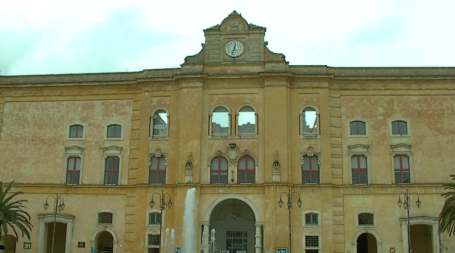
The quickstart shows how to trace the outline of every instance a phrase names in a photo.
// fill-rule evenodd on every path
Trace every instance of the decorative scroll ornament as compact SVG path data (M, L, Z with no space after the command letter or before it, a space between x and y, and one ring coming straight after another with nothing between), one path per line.
M153 153L149 153L148 158L148 166L150 167L152 162L152 158L156 157L157 158L164 158L164 164L166 169L167 167L167 161L168 159L167 154L163 153L161 149L156 147Z
M279 154L276 150L274 154L273 153L274 157L273 167L274 169L274 173L279 173L280 171Z
M192 175L192 154L191 151L187 157L187 161L185 166L186 168L186 175Z
M318 165L321 165L321 153L315 151L314 147L310 146L309 146L306 151L306 152L301 153L300 160L300 165L302 166L304 163L304 157L306 156L310 157L315 156L318 158Z
M238 147L237 148L235 143L230 143L227 149L227 155L229 158L231 164L235 164L237 156L238 156L239 152L239 148Z

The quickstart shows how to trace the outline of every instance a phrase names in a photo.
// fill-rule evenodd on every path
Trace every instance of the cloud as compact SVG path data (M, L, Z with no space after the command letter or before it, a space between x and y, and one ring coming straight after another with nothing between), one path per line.
M235 9L250 22L267 28L266 38L272 51L285 54L291 65L372 66L455 66L455 34L450 32L455 21L452 11L455 7L455 2L449 0L431 1L396 1L392 0L372 1L357 0L286 1L248 1L232 0L228 2L209 1L185 1L106 0L92 1L85 0L75 1L51 0L31 1L0 1L0 70L2 75L64 73L132 71L155 68L178 68L186 56L196 54L204 41L203 29L218 24Z

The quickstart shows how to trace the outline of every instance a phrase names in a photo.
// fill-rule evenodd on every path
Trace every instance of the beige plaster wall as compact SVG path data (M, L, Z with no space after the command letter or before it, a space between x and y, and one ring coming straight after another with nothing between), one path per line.
M100 184L101 180L103 147L116 146L123 148L122 152L123 156L121 181L123 185L127 183L128 163L132 106L132 100L99 100L97 101L60 101L38 102L7 102L4 108L3 125L1 135L0 150L3 154L0 158L1 169L0 174L1 180L28 183L53 183L61 184L64 164L65 147L77 146L84 148L82 152L84 156L83 163L82 184ZM68 126L74 123L80 123L85 124L85 140L67 140ZM105 140L106 130L106 124L117 123L123 125L123 140Z

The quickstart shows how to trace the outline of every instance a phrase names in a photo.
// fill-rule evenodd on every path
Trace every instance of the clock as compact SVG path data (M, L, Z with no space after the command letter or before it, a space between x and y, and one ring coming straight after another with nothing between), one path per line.
M236 40L231 40L233 41L229 41L226 45L226 47L225 49L227 54L232 57L236 57L240 56L243 52L243 44L240 42Z

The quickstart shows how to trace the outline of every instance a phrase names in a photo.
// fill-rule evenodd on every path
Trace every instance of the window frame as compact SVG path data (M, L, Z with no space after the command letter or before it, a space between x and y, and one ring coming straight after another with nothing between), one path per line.
M229 159L223 155L221 154L214 155L216 156L211 157L210 161L208 165L209 169L209 183L212 184L229 184ZM219 182L220 178L220 173L225 171L217 170L219 171L212 170L212 161L217 158L224 159L225 159L227 164L226 166L227 178L227 182L221 183L223 182ZM212 182L211 177L212 172L218 172L218 182ZM219 166L220 169L221 166ZM220 165L220 161L219 164Z
M67 131L66 140L71 141L81 141L85 140L85 136L86 126L84 123L78 122L74 122L70 124L69 124L67 128ZM82 137L78 138L79 137L70 137L71 129L72 126L82 126Z
M348 137L353 138L365 138L369 137L369 124L368 120L359 118L356 118L349 120L347 125L348 133ZM364 135L356 134L351 134L351 123L353 123L354 122L363 122L365 125L365 133Z
M322 165L321 162L321 153L319 152L315 152L314 148L311 146L309 146L306 151L301 153L300 156L300 180L301 184L308 184L308 185L312 184L316 185L317 184L321 184L322 175L321 174L321 169ZM304 164L304 157L306 156L311 157L316 156L317 158L318 164L319 182L317 183L304 183L303 178L304 172L303 168Z
M115 215L113 211L109 210L101 210L103 211L98 211L96 217L96 226L107 226L111 227L115 226ZM112 216L112 223L100 223L99 220L99 215L102 213L110 213Z
M71 185L81 185L82 183L83 169L84 156L83 152L84 148L82 147L75 146L71 146L69 147L65 147L65 152L63 165L62 182L63 185L68 185L67 182L67 176L68 170L67 172L68 164L68 160L72 157L77 157L81 159L80 170L79 176L79 180L78 184L68 184Z
M164 224L164 218L165 212L161 212L158 210L151 210L153 211L148 211L146 214L146 224L147 222L146 226L149 227L153 227L160 226L160 223L154 224L150 223L150 215L153 214L161 215L161 222L163 226Z
M408 119L400 118L393 118L389 120L389 129L390 137L410 137L411 135L410 121ZM392 124L398 121L405 122L406 124L406 129L407 133L405 134L393 134L393 129Z
M412 156L413 155L411 151L412 145L407 144L403 143L400 143L395 145L390 145L391 149L392 149L391 156L391 160L392 180L392 184L399 185L403 184L401 185L413 184L414 182L413 174L414 166ZM395 173L395 167L394 160L395 156L407 156L408 158L409 170L409 174L410 182L408 183L398 183L396 182Z
M123 148L121 147L112 146L104 148L103 149L102 169L101 171L101 180L100 184L106 186L112 186L121 185L122 163L122 156L121 152ZM106 160L109 158L118 158L119 160L119 165L118 180L117 184L105 184L105 178Z
M321 133L320 118L320 113L318 107L315 107L317 106L311 104L307 104L300 109L299 116L299 131L300 139L309 139L320 138ZM312 108L316 113L316 124L318 128L317 127L317 132L316 134L312 133L304 133L303 128L303 123L302 121L304 117L303 113L307 108Z
M377 224L376 219L377 218L376 211L366 210L359 210L357 211L356 212L356 227L376 227ZM361 214L371 214L373 217L373 224L361 224L359 223L359 219Z
M368 152L370 145L356 144L354 145L348 145L349 153L348 152L349 160L349 181L351 185L367 185L371 184L371 165L370 167L371 161L370 163L371 157L369 152ZM366 160L367 172L367 182L365 183L358 184L354 184L353 180L352 159L353 156L365 156Z
M238 185L239 184L252 184L256 183L256 161L251 155L247 154L241 154L237 160L236 166L236 170L237 174L236 176ZM251 159L253 162L253 167L252 171L254 176L253 177L253 183L244 182L240 182L239 179L239 174L241 173L245 173L245 178L247 182L248 180L248 171L252 172L251 171L250 169L249 171L247 167L248 163L248 159ZM246 158L245 163L245 168L244 170L240 170L239 167L240 161L242 158Z
M154 232L147 232L145 236L145 242L144 240L145 246L145 248L148 253L148 249L152 248L160 250L160 245L161 243L161 247L163 245L163 241L162 235L158 232L152 231ZM148 239L149 235L155 236L159 236L160 240L160 244L159 244L157 245L150 245Z
M321 213L319 211L313 210L308 210L304 212L302 217L303 223L302 222L303 227L321 227ZM317 224L307 224L306 221L306 216L310 214L316 214L317 216Z
M114 141L123 140L124 138L124 124L122 123L115 122L112 122L105 124L104 140L107 141ZM121 136L119 137L108 137L108 127L113 125L117 125L121 126Z
M322 249L321 240L321 234L319 233L304 233L303 236L303 249L306 250L320 250ZM307 236L311 236L318 237L318 245L317 247L313 246L307 246L306 243L306 238Z
M150 124L149 135L149 139L152 140L168 140L169 136L170 124L170 116L169 112L166 108L162 107L158 107L153 110L150 115L150 119L149 126ZM163 112L167 113L167 125L166 134L164 135L155 135L153 134L154 120L154 116L161 111L165 111Z
M148 158L148 164L147 181L148 185L163 185L167 183L167 163L168 159L167 154L161 152L163 151L159 148L154 149L154 153L149 153ZM164 182L162 183L151 183L150 180L150 174L152 171L151 169L152 163L152 159L154 158L163 159L164 167L164 175L165 173ZM156 170L152 172L154 172L159 173L159 170ZM159 178L158 176L157 179Z
M246 103L247 104L243 104L238 107L235 117L235 137L238 138L257 138L258 132L258 110L252 104ZM255 122L254 133L239 133L239 115L243 108L246 108L244 107L249 107L253 110L255 118Z
M223 104L218 104L214 106L213 106L210 112L208 122L209 120L209 139L217 139L230 138L232 134L232 115L231 111L229 107ZM220 107L226 110L228 114L228 133L226 134L215 134L211 131L213 131L213 113Z

